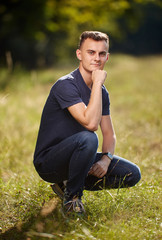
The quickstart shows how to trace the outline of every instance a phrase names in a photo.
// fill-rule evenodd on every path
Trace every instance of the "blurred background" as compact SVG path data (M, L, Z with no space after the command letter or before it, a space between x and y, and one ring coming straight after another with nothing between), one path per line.
M77 47L79 37L82 31L89 30L95 30L102 31L108 34L110 38L110 53L123 53L137 55L150 55L162 53L162 0L103 0L44 0L0 0L0 67L7 67L12 70L15 66L21 66L27 69L45 68L59 64L64 64L74 61L75 51Z

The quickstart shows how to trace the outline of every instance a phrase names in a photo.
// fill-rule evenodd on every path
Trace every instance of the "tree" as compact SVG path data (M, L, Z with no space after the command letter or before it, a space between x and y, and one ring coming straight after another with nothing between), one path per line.
M162 4L160 0L115 0L100 0L96 1L92 0L28 0L1 0L0 5L0 39L1 53L0 62L4 64L6 52L10 52L14 63L14 65L20 63L30 68L34 68L38 66L48 66L56 62L61 58L69 58L76 47L80 33L85 30L97 30L106 32L110 35L111 51L118 51L120 50L135 53L135 44L137 44L140 53L144 48L146 53L151 46L143 45L140 48L141 37L144 42L145 36L149 37L150 45L159 39L159 44L162 39L162 34L157 30L162 28ZM153 52L157 52L162 51L161 43ZM154 31L154 36L148 33Z

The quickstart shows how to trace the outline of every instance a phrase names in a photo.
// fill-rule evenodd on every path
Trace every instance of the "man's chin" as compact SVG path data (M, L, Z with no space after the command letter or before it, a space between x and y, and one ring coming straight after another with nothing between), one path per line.
M87 72L92 73L94 71L98 70L102 70L104 69L100 67L102 66L91 66L91 67L86 69Z
M92 68L93 70L92 71L98 70L102 70L101 66L97 65L97 67L95 64Z

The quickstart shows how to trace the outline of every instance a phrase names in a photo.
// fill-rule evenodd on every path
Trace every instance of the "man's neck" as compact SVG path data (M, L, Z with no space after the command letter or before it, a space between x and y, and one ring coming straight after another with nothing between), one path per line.
M81 66L79 66L79 70L82 76L84 81L89 88L91 89L92 85L92 73L84 70Z

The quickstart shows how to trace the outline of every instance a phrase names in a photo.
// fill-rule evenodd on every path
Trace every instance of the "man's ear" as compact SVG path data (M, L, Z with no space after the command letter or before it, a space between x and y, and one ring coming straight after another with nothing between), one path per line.
M107 56L106 61L108 61L109 57L109 53L107 53Z
M82 60L81 57L81 50L79 49L76 50L76 55L79 61L80 60L81 61Z

